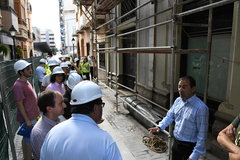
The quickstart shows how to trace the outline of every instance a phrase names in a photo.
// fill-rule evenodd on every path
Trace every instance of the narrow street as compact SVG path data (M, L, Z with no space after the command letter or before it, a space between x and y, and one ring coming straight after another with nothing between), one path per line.
M102 83L100 83L101 88L104 95L103 100L106 104L103 111L103 118L105 119L103 123L99 125L102 129L108 131L112 136L115 141L116 141L122 155L123 160L168 160L168 156L167 152L163 153L158 153L154 152L144 145L142 141L143 136L152 136L148 134L146 127L144 127L135 119L129 113L123 106L121 102L119 104L119 111L116 113L114 92ZM22 160L21 141L21 136L16 135L15 140L16 149L18 160ZM221 160L207 153L205 157L200 160Z

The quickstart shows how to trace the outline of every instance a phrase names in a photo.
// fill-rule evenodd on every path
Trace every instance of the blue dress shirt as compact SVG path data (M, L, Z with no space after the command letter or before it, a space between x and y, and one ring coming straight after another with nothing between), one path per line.
M189 158L193 160L198 160L199 156L205 153L206 152L205 143L205 142L207 138L208 124L208 120L209 114L208 107L195 95L184 101L183 101L181 97L178 97L175 101L173 105L167 113L166 117L162 120L159 124L160 129L163 130L168 126L174 121L175 121L174 133L174 136L177 140L189 142L196 143L196 146L195 146L193 151Z

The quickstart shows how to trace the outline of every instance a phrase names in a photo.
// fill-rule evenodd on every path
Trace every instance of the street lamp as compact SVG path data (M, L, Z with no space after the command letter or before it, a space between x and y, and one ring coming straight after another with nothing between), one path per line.
M17 31L13 25L12 25L10 29L9 30L11 35L13 39L13 58L16 59L16 55L15 44L15 39L16 33Z
M74 58L74 46L75 40L76 39L72 38L73 50L72 58L73 56Z

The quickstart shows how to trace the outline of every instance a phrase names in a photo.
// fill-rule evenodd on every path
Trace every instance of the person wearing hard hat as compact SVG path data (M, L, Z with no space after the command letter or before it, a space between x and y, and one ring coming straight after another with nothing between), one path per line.
M58 66L53 69L53 73L51 75L50 81L51 83L47 86L46 90L54 90L58 91L63 95L65 92L65 88L64 84L65 78L65 74L61 67Z
M50 84L50 80L51 74L48 74L43 77L42 86L42 90L45 90L48 85ZM53 58L52 58L48 60L48 64L50 68L51 72L52 72L55 67L59 65L57 61L58 60L56 60Z
M38 98L38 105L40 109L43 114L41 117L34 126L31 133L31 144L34 157L34 160L39 160L40 158L40 153L41 147L47 134L51 128L60 123L60 121L59 116L63 114L64 113L64 109L66 106L64 102L63 101L63 97L61 93L57 91L49 90L50 91L45 91L41 92Z
M42 85L43 78L46 74L46 70L44 69L44 65L45 66L47 61L45 60L47 59L42 58L41 60L40 58L39 65L36 69L36 74L38 79L38 83L40 91L43 91L41 87Z
M71 116L71 104L70 106L71 94L72 90L74 87L75 86L80 82L82 81L82 77L77 73L71 73L69 76L67 81L66 82L66 91L64 95L64 101L67 106L64 110L64 114L63 116L67 119L69 119Z
M28 80L32 75L32 71L31 64L24 60L18 60L14 65L14 69L19 75L19 77L15 82L13 86L13 93L17 108L17 121L21 124L25 124L28 128L32 128L33 126L36 122L36 120L40 113L39 109L37 105L37 101L36 94L32 87L31 82L30 84ZM23 155L24 159L28 160L30 159L31 160L32 158L32 153L31 148L30 139L29 135L23 135L22 143Z
M46 137L41 149L41 160L50 160L63 159L80 160L78 159L87 160L122 160L122 158L118 147L116 143L110 135L110 134L103 130L98 127L97 123L101 121L104 104L102 100L102 94L101 90L99 86L93 82L89 81L82 81L75 86L72 91L71 95L72 117L69 119L59 124L51 129Z
M70 69L67 63L66 62L62 62L60 65L60 66L64 72L66 76L66 80L68 78L70 71Z

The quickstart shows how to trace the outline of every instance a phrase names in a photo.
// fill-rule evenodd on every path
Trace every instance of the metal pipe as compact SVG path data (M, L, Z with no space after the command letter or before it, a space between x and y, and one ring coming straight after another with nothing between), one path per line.
M137 94L137 96L138 96L143 99L154 105L167 112L168 110L160 105L156 103L141 95L137 93L133 90L121 84L120 83L120 87L121 85L122 87L127 89ZM116 84L116 81L112 80L109 81L111 81ZM107 77L107 79L112 79L109 77ZM119 83L117 84L119 85Z
M135 111L149 121L153 126L158 127L158 125L153 121L144 115L144 114L139 111L125 100L124 99L120 97L120 99ZM168 136L169 136L169 132L168 132L165 130L161 131Z
M115 31L115 64L116 74L116 78L115 78L117 83L116 83L115 87L116 91L116 96L115 94L116 98L116 110L118 113L118 55L116 51L117 51L118 41L117 42L118 38L117 34L118 32L118 27L117 12L118 14L117 10L116 1L114 1L115 3L115 17L114 21L116 26Z
M116 19L114 18L110 20L101 25L96 28L97 30L106 25L110 23Z
M170 76L170 83L171 81L170 88L170 107L172 107L174 99L174 80L176 68L175 70L175 58L176 40L176 22L177 4L177 0L173 0L173 6L172 15L173 19L172 24L172 42L171 55L171 59ZM172 155L171 154L172 150L170 149L172 145L173 141L173 125L172 123L169 127L169 132L170 134L168 144L169 159L171 160L172 159Z
M115 47L111 47L109 48L98 48L97 51L106 50L107 50L115 49Z
M210 68L211 56L212 40L212 19L213 9L209 9L208 27L208 39L207 37L208 45L208 52L206 64L206 68L205 81L204 96L204 102L207 103L208 92L209 80ZM212 3L212 0L210 0L210 3Z
M117 35L118 37L126 35L137 32L151 28L158 26L167 24L172 22L172 20L166 20L168 21L161 22L154 25L151 25L147 27L142 27L144 28L137 29L133 31L128 32L121 34Z
M157 47L141 47L127 48L120 48L116 49L119 51L130 50L145 50L160 49L171 49L171 46L159 46Z
M135 8L123 15L119 17L118 16L118 20L119 20L128 15L142 7L152 2L151 1L151 0L143 4L138 6L138 7Z
M224 5L229 4L238 0L223 0L218 2L217 2L209 4L210 5L207 5L193 9L192 9L188 11L183 12L175 15L178 17L181 17L193 14L199 12L207 10L213 8L219 7Z

